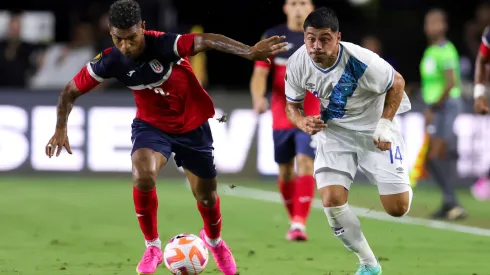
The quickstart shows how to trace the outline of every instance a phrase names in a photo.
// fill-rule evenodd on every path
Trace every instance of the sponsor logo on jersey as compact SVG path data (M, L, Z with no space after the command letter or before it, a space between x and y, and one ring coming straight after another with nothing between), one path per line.
M163 66L158 60L154 59L150 61L149 64L152 70L156 73L162 73L164 68L163 67Z

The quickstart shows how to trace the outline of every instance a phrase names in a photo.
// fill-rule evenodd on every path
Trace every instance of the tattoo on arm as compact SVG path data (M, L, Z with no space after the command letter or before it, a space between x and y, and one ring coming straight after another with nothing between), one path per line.
M298 121L300 118L305 116L304 112L304 108L302 103L297 103L287 102L286 105L286 113L289 120L293 125L298 126Z
M196 53L212 49L246 58L249 58L251 51L251 47L240 42L219 34L205 33L201 34L196 34L194 40L194 52Z
M76 87L76 86L72 80L63 90L60 94L58 99L57 112L57 119L56 128L66 128L69 115L73 107L75 101L81 94Z
M386 118L392 121L399 107L402 100L404 91L405 83L403 77L397 72L395 72L394 82L392 87L388 90L385 96L384 109L383 108L382 118Z

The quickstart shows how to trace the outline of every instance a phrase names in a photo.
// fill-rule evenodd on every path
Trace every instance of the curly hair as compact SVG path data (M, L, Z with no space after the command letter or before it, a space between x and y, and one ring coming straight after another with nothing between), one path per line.
M118 0L111 5L109 11L109 23L111 27L115 27L119 29L128 29L132 27L141 22L142 18L141 17L141 10L140 6L136 1L132 0Z

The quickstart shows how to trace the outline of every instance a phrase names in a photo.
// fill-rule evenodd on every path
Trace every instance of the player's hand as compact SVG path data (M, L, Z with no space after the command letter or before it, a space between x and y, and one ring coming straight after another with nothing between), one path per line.
M268 109L268 104L269 106L267 99L263 97L256 99L253 100L253 107L255 112L259 114L261 114L265 113Z
M481 96L477 98L474 103L474 107L475 113L480 114L488 114L489 112L489 108L487 99L483 96Z
M251 46L251 51L249 57L250 60L259 60L268 62L270 64L271 62L269 58L270 57L289 50L286 47L289 42L281 42L287 37L283 36L273 36L262 40L257 43L252 47Z
M297 127L301 129L301 130L310 135L314 135L322 130L327 128L327 124L322 120L321 121L320 116L307 116L309 117L304 117Z
M53 136L46 145L45 150L46 155L50 158L56 153L57 158L59 156L63 147L65 147L67 152L70 154L72 154L67 133L67 129L65 128L56 128L55 134Z
M389 150L391 149L391 145L394 139L394 136L392 128L392 123L391 121L387 119L381 118L379 122L373 135L373 141L377 148L383 151Z

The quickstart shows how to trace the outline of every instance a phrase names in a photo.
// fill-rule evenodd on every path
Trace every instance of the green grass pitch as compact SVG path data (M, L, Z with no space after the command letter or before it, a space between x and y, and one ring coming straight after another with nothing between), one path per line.
M144 244L133 208L130 178L97 179L83 178L0 178L0 275L113 275L136 274L135 267L143 252ZM227 185L222 190L223 237L232 248L241 275L304 275L308 274L329 275L351 275L355 272L357 259L354 255L348 252L334 236L321 209L313 209L308 225L310 241L303 243L288 243L284 238L287 227L287 216L281 204L226 195ZM490 275L490 237L448 231L420 226L361 218L363 229L375 253L381 259L384 275ZM194 200L183 179L159 180L158 191L160 197L159 220L161 238L164 243L171 237L181 232L198 233L202 225ZM468 193L463 191L460 196L471 217L464 224L490 229L490 203L475 202ZM423 217L436 208L440 200L438 192L423 186L416 189L411 215ZM350 204L376 210L382 210L375 187L354 184L350 196ZM275 190L275 186L266 182L226 181L233 184L265 189ZM212 260L203 274L218 274ZM165 267L160 267L156 274L169 274Z

